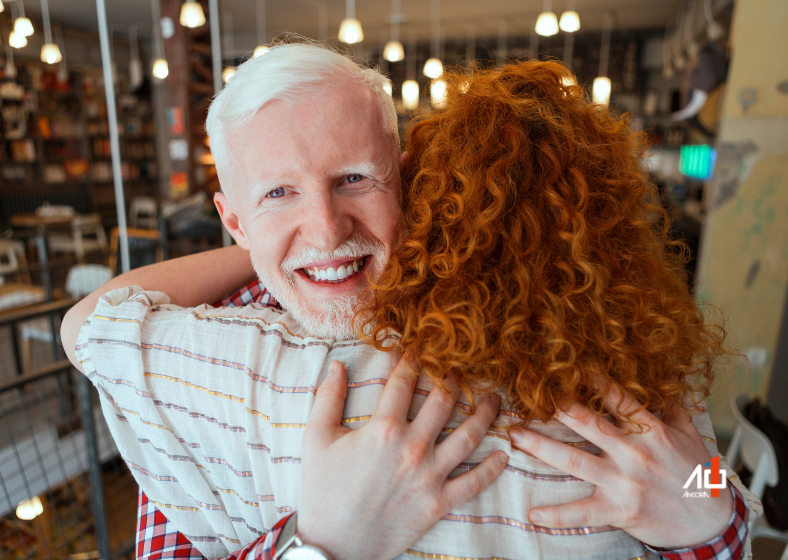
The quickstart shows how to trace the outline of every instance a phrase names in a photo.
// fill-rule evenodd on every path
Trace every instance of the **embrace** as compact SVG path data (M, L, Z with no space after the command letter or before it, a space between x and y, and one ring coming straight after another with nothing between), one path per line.
M138 558L383 559L396 557L449 559L584 558L742 558L749 554L747 523L760 513L760 505L723 462L729 482L718 498L684 499L682 487L695 468L719 454L705 407L716 358L725 354L723 328L709 322L688 291L679 245L669 239L665 216L643 169L644 140L621 118L589 102L558 63L529 61L489 70L443 75L449 86L445 107L415 120L401 154L395 108L382 75L320 45L290 43L244 63L209 108L207 127L222 189L214 198L222 220L238 245L141 268L117 277L73 307L62 324L62 339L71 360L99 389L103 411L122 456L142 489L141 501L178 531L158 540L140 530Z

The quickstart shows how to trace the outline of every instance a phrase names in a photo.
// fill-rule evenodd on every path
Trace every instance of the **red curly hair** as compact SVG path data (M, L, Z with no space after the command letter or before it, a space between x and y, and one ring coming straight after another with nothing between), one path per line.
M411 352L423 370L438 384L451 372L467 392L501 391L524 423L536 418L547 422L560 407L575 399L600 412L611 383L627 390L645 407L653 412L708 396L714 361L725 352L723 327L708 324L689 292L683 268L686 248L669 238L669 221L646 174L643 158L646 147L644 136L631 130L628 119L589 102L566 68L555 62L526 61L492 70L476 70L472 76L452 71L442 77L448 84L445 108L419 118L408 134L407 150L411 156L402 173L406 237L374 287L373 305L357 315L359 327L379 350L391 349L385 335L392 329L401 334L399 349Z

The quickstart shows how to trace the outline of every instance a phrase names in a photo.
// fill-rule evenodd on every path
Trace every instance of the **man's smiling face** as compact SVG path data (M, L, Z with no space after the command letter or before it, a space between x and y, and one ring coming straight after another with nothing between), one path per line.
M253 265L264 284L288 311L313 335L328 338L351 338L350 322L360 296L368 286L366 275L377 278L397 242L402 228L398 147L392 132L385 130L380 105L374 94L364 85L351 78L334 85L320 84L313 91L290 100L272 100L248 122L224 132L232 164L220 176L227 195L219 193L215 199L222 219L240 246L250 250Z

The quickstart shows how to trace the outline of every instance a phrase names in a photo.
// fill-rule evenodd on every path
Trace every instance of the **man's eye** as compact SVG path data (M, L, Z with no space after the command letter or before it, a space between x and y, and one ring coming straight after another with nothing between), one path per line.
M348 183L354 183L362 181L364 178L364 176L360 174L351 174L346 179Z
M268 198L277 198L281 197L285 195L285 190L282 186L278 188L274 189L266 194L267 199Z

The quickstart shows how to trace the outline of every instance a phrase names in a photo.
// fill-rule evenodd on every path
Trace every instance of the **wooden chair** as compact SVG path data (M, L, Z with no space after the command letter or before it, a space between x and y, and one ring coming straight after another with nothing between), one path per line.
M134 248L134 244L139 245L141 240L145 245L151 243L155 245L155 262L161 262L163 258L159 229L151 229L127 228L127 236L129 243L131 252ZM113 272L118 272L117 266L119 246L119 229L116 227L111 230L109 249L108 265Z

